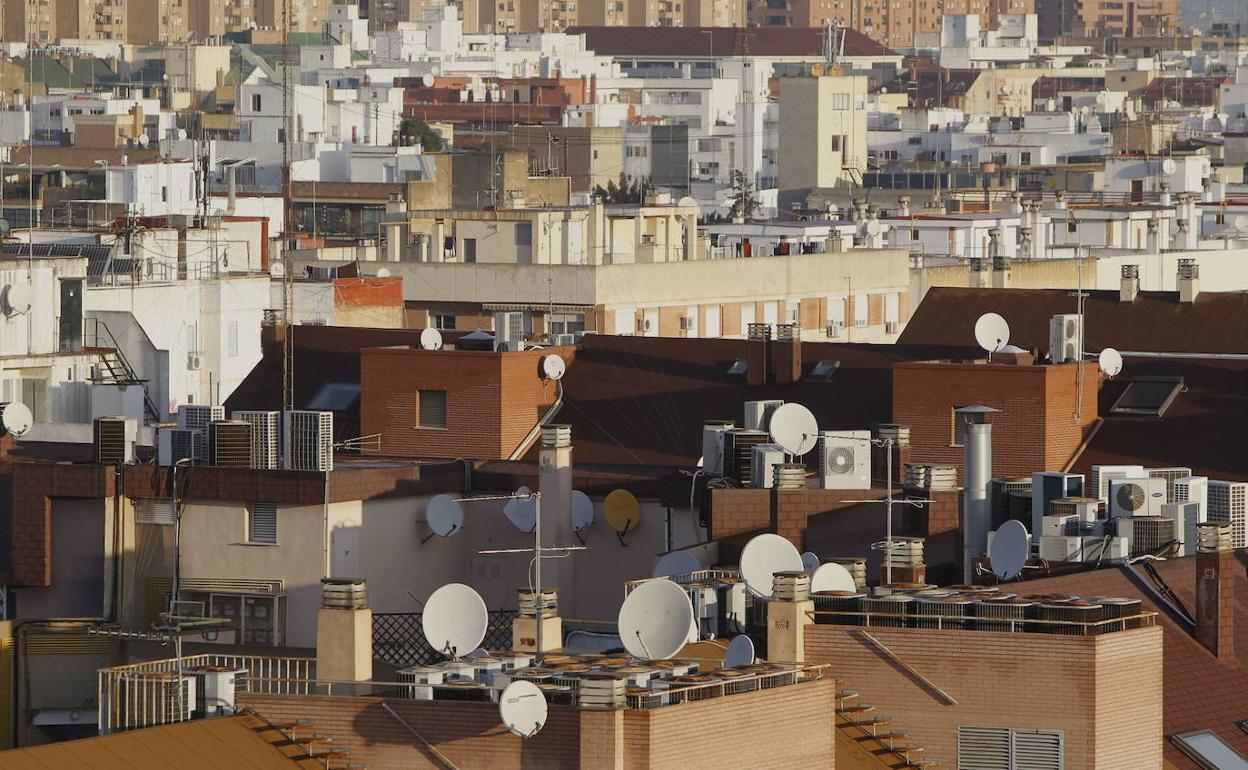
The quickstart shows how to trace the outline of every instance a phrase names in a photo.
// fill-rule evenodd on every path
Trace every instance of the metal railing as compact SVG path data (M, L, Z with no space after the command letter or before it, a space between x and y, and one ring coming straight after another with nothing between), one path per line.
M659 579L666 579L682 584L712 581L735 580L740 580L740 572L735 569L706 569L666 576L661 578L647 578L625 581L624 588L626 596L634 590L644 584Z
M421 621L421 613L373 613L372 620L373 658L395 666L427 665L444 659L443 655L432 647L425 637ZM489 612L487 630L482 646L487 649L510 649L512 644L512 624L517 615L515 610L495 610Z
M101 354L100 372L107 372L109 381L121 385L138 385L142 386L146 416L150 422L159 422L160 414L146 387L146 380L140 378L126 357L122 348L105 322L98 317L84 318L84 347L105 349L111 352Z
M315 658L303 658L217 654L202 654L131 664L101 669L98 673L98 723L101 734L189 720L197 706L190 700L193 691L186 680L199 670L213 668L246 672L236 679L236 691L272 694L307 694L314 691L310 684L315 678Z
M1155 625L1157 612L1142 612L1134 615L1091 621L1059 620L997 616L955 615L940 615L916 613L857 612L851 611L814 610L806 613L816 624L844 626L848 628L920 628L926 630L988 630L992 631L1046 633L1059 635L1087 636Z

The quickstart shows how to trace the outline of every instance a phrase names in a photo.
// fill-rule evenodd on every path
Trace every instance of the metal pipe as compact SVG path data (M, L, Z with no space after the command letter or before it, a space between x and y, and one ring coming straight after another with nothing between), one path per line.
M973 576L972 563L974 558L984 553L987 546L987 533L990 525L989 486L991 478L992 426L990 422L980 422L967 420L965 444L963 533L964 547L963 582L970 585Z

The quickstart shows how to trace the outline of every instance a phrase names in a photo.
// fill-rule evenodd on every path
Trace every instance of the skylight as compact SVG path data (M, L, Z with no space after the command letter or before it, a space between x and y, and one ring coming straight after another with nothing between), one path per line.
M748 361L743 358L737 358L726 372L730 376L742 376L746 374L748 366Z
M1227 744L1210 730L1199 730L1174 735L1169 738L1177 747L1201 766L1209 770L1248 770L1248 761L1237 751Z
M1181 377L1137 377L1132 379L1125 390L1110 410L1112 415L1158 417L1162 417L1185 384Z
M829 382L841 364L838 360L820 360L811 370L805 378L805 382Z

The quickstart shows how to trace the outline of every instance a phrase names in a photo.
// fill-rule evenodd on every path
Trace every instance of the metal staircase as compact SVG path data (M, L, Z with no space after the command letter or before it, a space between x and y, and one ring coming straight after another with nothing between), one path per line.
M891 717L879 714L875 705L861 702L858 691L841 689L836 696L836 728L858 743L884 765L895 770L924 770L944 767L943 761L926 757L925 748L910 741L905 733L893 729Z
M316 725L308 720L301 719L288 722L271 722L249 706L239 711L253 717L257 723L251 726L258 733L275 733L279 735L268 737L269 742L278 747L288 749L287 756L297 760L310 760L326 770L367 770L364 765L352 762L349 749L333 746L333 738L316 732Z
M87 326L86 334L87 346L95 349L100 359L93 370L92 381L101 384L126 385L139 385L143 387L144 408L146 419L150 422L155 423L160 421L160 413L150 396L146 386L147 380L139 378L105 322L97 317L83 321Z

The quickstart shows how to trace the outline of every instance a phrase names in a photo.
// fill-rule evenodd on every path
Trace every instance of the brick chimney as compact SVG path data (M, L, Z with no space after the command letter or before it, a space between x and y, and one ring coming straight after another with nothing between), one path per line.
M778 384L789 384L800 381L802 374L802 351L800 335L800 326L796 324L781 324L776 326L776 340L770 344L771 370L774 374L774 381Z
M747 333L747 366L746 381L749 386L761 386L768 380L769 350L771 343L772 328L770 324L760 323L748 324Z
M812 613L815 607L810 597L809 576L802 572L776 572L773 578L773 597L767 604L767 661L799 664L804 662L804 638L806 626L813 624Z
M1134 264L1124 264L1121 268L1120 293L1119 301L1127 303L1134 302L1137 297L1140 290L1139 270L1139 266Z
M1206 522L1197 525L1195 636L1197 641L1219 659L1228 660L1234 658L1234 581L1237 562L1231 544L1231 527L1228 523Z

